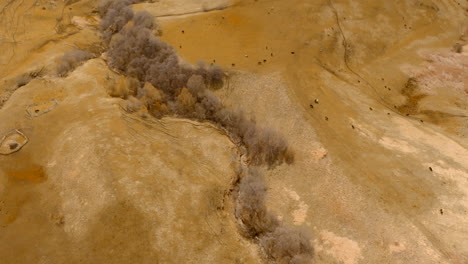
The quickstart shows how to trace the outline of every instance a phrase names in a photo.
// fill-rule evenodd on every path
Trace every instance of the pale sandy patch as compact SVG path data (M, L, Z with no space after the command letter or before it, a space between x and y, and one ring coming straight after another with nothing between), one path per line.
M328 153L326 149L322 147L321 147L317 149L316 149L311 152L311 154L314 160L319 160L324 159L327 155Z
M299 195L295 191L285 188L284 189L285 191L290 198L295 202L297 210L296 208L292 213L293 221L295 225L300 225L304 223L307 216L307 211L308 213L309 206L306 204L301 200Z
M409 145L407 141L401 140L394 138L386 137L382 137L378 142L385 147L389 149L403 152L408 153L414 153L418 151L413 147Z
M462 204L463 206L468 208L468 197L466 194L468 194L468 172L466 171L450 167L445 167L439 166L429 163L424 163L425 166L432 168L434 174L446 180L453 181L462 194L465 194L462 198L454 200L450 198L445 198L445 196L442 196L439 198L447 204Z
M392 243L391 243L388 248L391 253L399 253L406 250L406 246L402 243L396 242Z
M329 231L325 230L320 233L319 239L314 240L315 250L319 252L321 251L331 256L341 263L346 264L358 264L359 260L363 258L360 246L357 242L348 238L339 236Z
M309 206L302 201L301 200L298 206L299 208L293 211L293 220L295 225L300 225L304 223L307 216L307 214Z
M74 16L71 21L72 24L81 29L85 28L86 26L90 25L90 23L86 18L77 16Z
M466 162L468 159L468 152L465 148L455 141L448 137L434 130L426 129L425 128L421 129L417 128L413 123L400 117L393 117L392 121L396 126L402 137L402 138L416 142L419 144L423 144L435 150L434 153L439 153L456 162L463 167L468 168L468 163Z
M297 192L294 191L287 188L284 188L285 192L287 193L289 197L295 201L299 201L300 197L297 193Z
M378 139L375 134L375 133L371 131L373 129L370 127L360 123L354 119L353 118L349 118L349 123L353 125L358 133L360 135L374 141L378 141Z
M468 45L464 45L462 48L462 54L466 56L468 56Z

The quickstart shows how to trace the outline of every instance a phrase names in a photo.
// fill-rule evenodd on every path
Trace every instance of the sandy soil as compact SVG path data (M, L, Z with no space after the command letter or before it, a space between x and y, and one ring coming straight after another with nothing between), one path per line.
M286 224L300 227L312 234L315 251L314 263L468 263L468 118L466 84L467 53L452 51L456 43L466 44L467 3L462 1L355 1L341 0L175 1L162 0L134 6L138 10L147 10L159 18L164 39L175 47L183 60L194 63L199 60L222 65L230 73L226 86L216 92L229 107L243 109L257 119L259 124L277 129L287 138L296 154L295 163L266 171L269 186L268 205ZM209 125L171 118L143 120L127 114L119 106L123 101L110 98L105 91L117 78L100 58L89 61L64 79L54 76L56 59L66 51L78 47L100 53L93 1L5 1L1 1L0 46L5 52L0 54L0 138L16 128L30 140L18 152L0 157L0 258L7 263L130 263L263 263L257 246L239 235L232 212L232 198L227 194L234 176L235 147L226 137ZM18 87L18 81L25 76L32 76L25 85Z
M109 98L106 91L107 83L114 77L101 59L94 59L78 69L66 79L52 78L32 82L14 93L1 112L2 131L9 127L19 127L31 139L18 153L1 157L2 179L0 221L1 254L3 263L74 263L83 262L130 263L183 263L258 263L257 251L239 235L232 212L232 202L228 191L235 176L232 157L236 155L236 149L230 141L209 125L179 119L143 120L127 114L120 106L122 100ZM54 99L58 102L55 108L40 116L32 117L24 111L29 105Z
M299 156L294 166L271 171L270 184L272 189L271 206L284 216L284 221L297 224L299 219L314 232L318 263L462 263L467 261L468 229L462 223L467 221L467 197L468 157L466 93L446 92L426 95L425 100L432 100L416 111L406 112L400 106L410 103L404 86L415 71L428 68L427 54L449 53L459 61L454 67L463 69L453 77L453 88L466 82L463 73L468 56L451 52L452 46L462 37L466 24L466 15L461 3L445 1L436 4L428 1L388 3L384 1L361 2L351 1L242 1L230 9L186 18L163 20L164 38L178 48L183 58L192 62L201 58L209 62L214 61L234 70L228 90L219 92L231 106L246 109L264 124L278 129L287 135ZM289 198L286 189L294 191L300 198ZM437 122L437 112L444 116L444 122ZM445 111L448 104L457 115ZM444 80L444 73L433 78ZM463 103L454 103L455 98ZM305 211L308 217L302 220Z

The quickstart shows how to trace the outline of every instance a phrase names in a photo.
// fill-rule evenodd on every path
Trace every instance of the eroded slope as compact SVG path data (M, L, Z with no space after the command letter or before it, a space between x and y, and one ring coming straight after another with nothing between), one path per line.
M115 77L100 59L95 59L82 66L65 79L36 80L16 91L1 111L1 131L17 128L27 134L29 141L19 153L1 157L1 186L0 237L3 245L0 250L3 263L29 263L33 262L70 263L102 261L108 263L155 263L259 263L256 250L239 235L232 211L232 200L229 196L229 190L236 175L232 164L236 162L236 148L229 140L210 125L175 119L143 120L127 114L120 106L122 100L109 98L106 91L110 79ZM42 115L32 118L26 111L28 105L51 100L57 100L57 107Z

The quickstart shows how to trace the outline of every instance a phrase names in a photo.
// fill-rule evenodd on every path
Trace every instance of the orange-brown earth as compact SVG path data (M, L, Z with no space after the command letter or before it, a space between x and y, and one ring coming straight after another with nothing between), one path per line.
M467 2L454 0L376 1L325 0L313 1L221 1L159 0L133 6L137 10L147 10L158 18L165 40L175 47L183 60L194 63L198 60L220 64L227 70L229 77L224 87L216 91L226 105L242 109L256 118L259 124L277 129L287 138L296 155L295 163L267 171L268 190L267 205L287 225L297 226L312 234L316 263L468 263L468 175L467 46ZM63 79L55 75L56 60L66 51L77 48L89 50L98 55L101 50L94 1L30 1L1 0L0 5L0 64L0 138L17 128L29 141L15 153L0 156L0 258L3 263L262 263L264 259L255 242L246 240L238 232L228 191L235 177L236 149L226 136L210 125L174 118L143 120L122 110L123 101L108 96L107 88L119 78L107 68L102 57L90 60Z

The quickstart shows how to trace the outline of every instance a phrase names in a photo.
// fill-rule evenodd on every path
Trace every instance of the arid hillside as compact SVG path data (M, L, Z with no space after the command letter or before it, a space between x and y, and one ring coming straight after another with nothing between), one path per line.
M328 263L345 264L378 263L468 264L468 2L460 0L373 1L355 0L112 0L105 2L86 0L0 0L0 263L272 263L283 264Z

